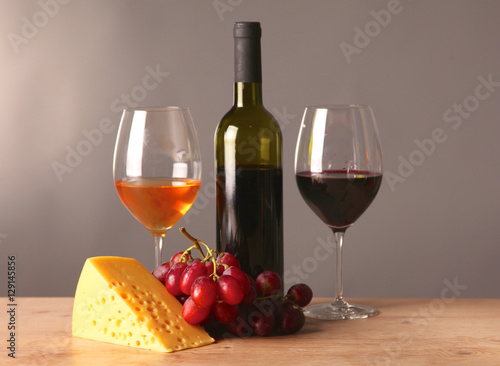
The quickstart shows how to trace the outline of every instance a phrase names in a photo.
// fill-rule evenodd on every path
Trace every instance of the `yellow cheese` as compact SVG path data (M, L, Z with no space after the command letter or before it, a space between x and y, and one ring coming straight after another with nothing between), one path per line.
M192 326L182 318L182 306L149 271L136 260L131 258L109 257L95 257L87 259L83 268L76 291L73 310L72 329L73 336L94 340L164 352L170 352L209 344L215 341L198 325Z

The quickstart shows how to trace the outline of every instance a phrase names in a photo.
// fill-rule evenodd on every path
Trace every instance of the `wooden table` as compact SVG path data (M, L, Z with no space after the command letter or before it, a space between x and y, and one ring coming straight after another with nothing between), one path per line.
M265 338L257 337L221 340L214 344L169 354L136 349L71 337L71 324L72 298L16 298L16 359L8 357L8 298L0 298L6 310L1 311L0 337L1 341L0 365L43 365L106 366L186 364L237 365L309 365L313 364L334 365L500 365L500 299L467 299L450 297L439 299L351 299L376 307L382 314L370 319L344 321L321 321L307 318L304 328L296 335ZM330 299L314 299L314 303L323 302Z

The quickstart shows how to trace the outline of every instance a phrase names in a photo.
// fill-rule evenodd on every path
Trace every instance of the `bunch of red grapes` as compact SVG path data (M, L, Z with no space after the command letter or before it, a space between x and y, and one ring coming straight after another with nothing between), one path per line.
M313 296L311 288L305 284L296 284L289 289L286 295L282 295L282 279L273 271L264 271L254 280L240 268L240 262L230 253L219 253L208 248L208 254L202 259L192 257L190 251L195 248L200 249L200 243L206 246L203 242L196 240L195 245L184 252L176 253L169 262L164 263L153 270L153 275L164 284L168 292L177 298L183 305L182 315L189 324L201 324L210 335L215 336L233 335L240 337L253 335L266 336L274 334L292 334L301 329L305 321L302 308L310 302Z

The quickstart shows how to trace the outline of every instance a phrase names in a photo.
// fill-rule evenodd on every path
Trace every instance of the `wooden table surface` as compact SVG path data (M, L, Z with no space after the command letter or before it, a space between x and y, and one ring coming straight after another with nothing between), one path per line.
M71 317L73 298L16 298L16 359L8 358L8 298L1 298L5 310L1 311L0 337L1 341L0 365L70 365L74 366L137 365L196 364L226 365L309 365L313 364L336 365L500 365L500 299L465 299L461 298L423 299L408 298L392 299L350 299L373 306L380 310L379 316L369 319L333 321L307 319L304 327L300 332L290 336L260 337L223 339L211 345L168 354L131 348L71 337ZM330 299L314 299L313 303L324 302Z

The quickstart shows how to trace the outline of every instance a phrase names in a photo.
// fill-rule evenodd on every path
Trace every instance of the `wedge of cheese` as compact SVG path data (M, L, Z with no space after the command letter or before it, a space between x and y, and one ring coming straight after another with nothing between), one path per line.
M213 339L199 326L190 325L182 318L182 306L149 271L136 260L131 258L109 257L94 257L86 260L77 286L74 303L72 323L72 332L73 336L94 340L164 352L171 352L213 343Z

